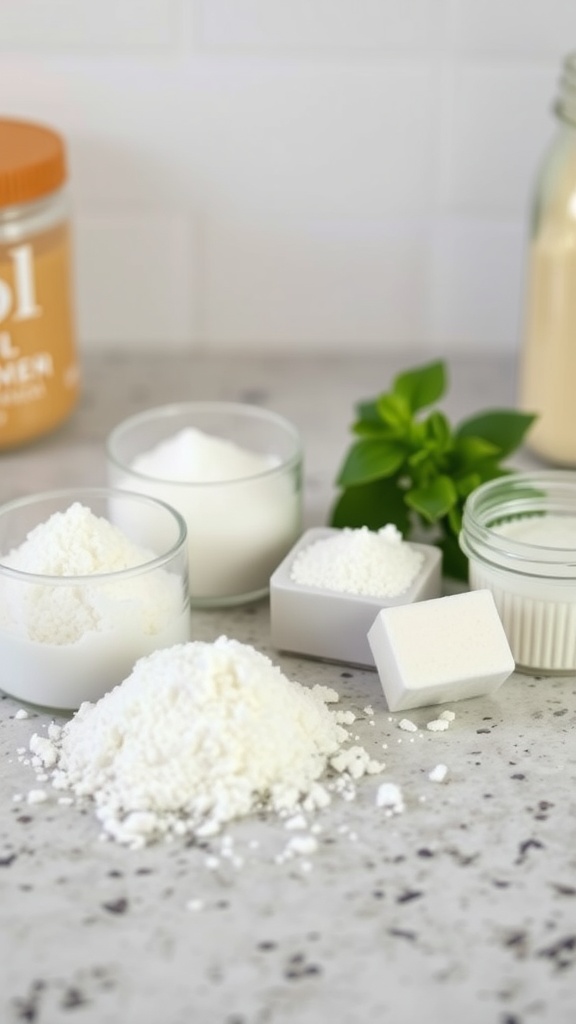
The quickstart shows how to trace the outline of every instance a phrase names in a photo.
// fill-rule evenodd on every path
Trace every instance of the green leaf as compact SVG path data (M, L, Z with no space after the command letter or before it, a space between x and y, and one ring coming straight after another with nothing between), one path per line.
M400 374L394 379L392 392L405 399L412 413L416 412L425 407L439 400L444 394L446 386L446 370L443 361L436 361Z
M457 537L452 534L447 534L437 543L443 554L443 574L448 577L465 582L468 582L468 560L460 548Z
M478 462L499 457L500 453L500 447L492 442L477 436L458 435L455 439L454 444L454 451L455 457L459 465L468 469L473 467Z
M465 498L483 482L481 474L478 472L472 472L460 477L455 477L454 480L457 492L460 498Z
M377 399L368 400L357 403L355 409L358 421L368 424L379 425L381 422L377 406Z
M431 481L428 485L410 489L405 493L405 502L428 522L433 523L444 517L458 500L456 488L452 479L445 475L439 475Z
M332 525L357 527L365 525L375 530L389 522L395 523L405 537L410 535L412 526L424 527L444 552L444 574L460 579L466 579L467 562L458 545L463 506L470 493L484 481L513 475L513 471L502 464L502 460L521 444L534 419L534 415L506 409L491 409L468 418L454 429L443 412L434 408L427 417L416 414L444 396L447 378L444 362L436 361L398 374L388 392L356 405L357 418L351 429L357 439L350 447L337 478L342 490L332 512Z
M380 420L377 422L371 422L360 420L353 425L352 430L355 435L365 438L376 438L388 440L392 439L396 436L395 431L391 430L389 426L385 424Z
M379 397L377 401L377 411L380 418L383 422L393 429L396 434L405 434L410 426L412 416L410 407L406 399L402 396L394 394L384 394Z
M356 442L350 449L341 468L337 478L337 484L342 487L357 486L384 477L392 476L404 462L405 453L403 447L395 443L371 438L367 438Z
M428 417L425 422L427 438L433 445L436 450L445 451L452 445L452 432L447 418L441 411L434 411Z
M393 522L405 537L409 532L409 514L396 480L384 479L345 489L335 503L330 516L330 525L340 528L346 527L355 528L366 526L371 529L376 529Z
M456 436L460 438L467 437L474 437L483 439L497 446L501 457L508 455L521 444L528 430L536 418L535 414L524 413L514 410L497 409L484 412L466 420L459 425L456 431Z

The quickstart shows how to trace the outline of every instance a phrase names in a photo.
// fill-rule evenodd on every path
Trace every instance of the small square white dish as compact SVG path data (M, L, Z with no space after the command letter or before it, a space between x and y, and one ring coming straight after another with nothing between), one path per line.
M417 576L406 590L393 597L375 597L341 592L295 582L291 574L294 562L300 552L317 541L338 534L338 528L316 527L306 531L273 573L270 580L270 615L272 644L278 649L320 659L375 669L375 661L366 636L381 608L439 597L441 593L441 551L435 546L410 542L410 546L422 553L424 562Z

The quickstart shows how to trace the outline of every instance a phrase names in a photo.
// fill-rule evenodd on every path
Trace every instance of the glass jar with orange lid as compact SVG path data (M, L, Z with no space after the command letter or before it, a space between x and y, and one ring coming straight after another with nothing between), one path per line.
M0 119L0 452L18 446L50 431L66 419L75 407L79 392L79 371L74 325L71 261L71 231L67 187L68 176L64 141L59 133L44 125L12 119Z

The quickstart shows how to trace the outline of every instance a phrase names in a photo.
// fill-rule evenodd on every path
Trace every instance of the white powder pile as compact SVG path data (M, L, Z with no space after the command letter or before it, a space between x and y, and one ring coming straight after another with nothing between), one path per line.
M271 574L294 542L299 530L301 513L300 489L293 468L283 469L277 454L263 454L244 448L234 442L188 427L133 459L129 470L114 481L121 487L146 493L162 500L178 510L187 522L190 595L199 604L263 594L267 590Z
M291 570L291 577L297 584L317 587L335 591L377 597L394 597L406 591L417 577L423 562L423 554L404 541L401 534L393 524L388 524L376 532L364 527L355 529L345 528L333 535L316 541L300 551L294 560Z
M118 614L137 618L141 630L146 634L155 634L178 613L182 602L178 580L164 572L119 581L94 581L94 585L83 581L81 585L47 585L2 577L0 584L0 626L35 642L56 645L74 644L88 632L105 630L118 624ZM112 573L147 563L156 556L133 544L121 531L105 518L97 516L88 508L76 501L65 512L57 512L33 529L19 547L2 556L2 564L26 573L64 578Z
M131 468L145 475L171 481L204 483L236 480L260 474L278 463L278 459L251 451L223 438L207 434L195 428L186 428L134 458Z
M262 809L288 816L301 810L313 811L330 803L330 781L319 781L328 768L345 774L348 781L384 768L359 748L341 749L350 736L326 703L339 700L336 692L323 687L309 689L286 678L270 659L250 646L222 636L212 644L198 641L175 645L140 659L127 679L95 704L85 703L61 730L53 726L47 737L33 736L30 745L35 766L52 769L52 785L81 797L92 797L106 836L135 848L167 835L214 835L226 822Z

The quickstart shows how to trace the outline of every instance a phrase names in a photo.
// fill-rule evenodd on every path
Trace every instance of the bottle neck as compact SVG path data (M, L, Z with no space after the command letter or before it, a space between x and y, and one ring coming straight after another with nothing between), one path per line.
M566 57L563 64L559 87L559 95L556 101L554 109L557 115L560 119L576 128L576 51Z

